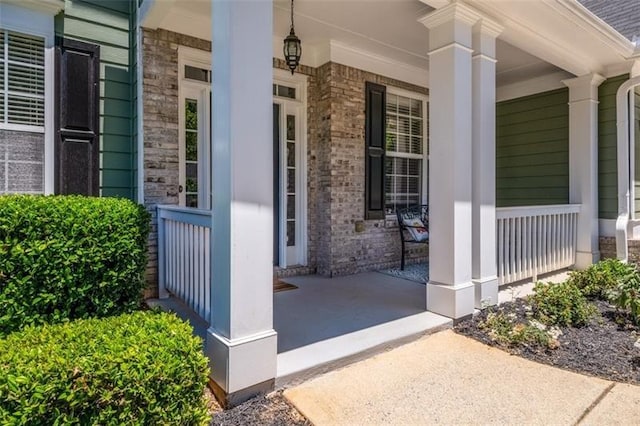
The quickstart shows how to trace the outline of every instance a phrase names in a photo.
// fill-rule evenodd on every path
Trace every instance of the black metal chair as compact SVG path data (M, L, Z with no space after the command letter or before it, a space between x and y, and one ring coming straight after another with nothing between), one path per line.
M409 243L428 244L429 240L428 236L425 240L419 241L413 238L413 236L410 231L410 228L424 228L429 229L428 224L428 205L416 205L396 210L398 225L401 241L401 270L404 270L405 264L405 244ZM413 219L420 219L424 226L411 226L404 223Z

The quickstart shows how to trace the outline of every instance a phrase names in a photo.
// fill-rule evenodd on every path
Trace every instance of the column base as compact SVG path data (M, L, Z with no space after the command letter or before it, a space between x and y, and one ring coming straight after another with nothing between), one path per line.
M481 309L498 304L498 296L499 288L497 276L471 280L475 288L475 294L474 305L476 309Z
M575 269L580 270L588 268L591 265L599 261L600 259L600 251L590 252L586 252L576 251L576 261L573 267Z
M427 310L454 319L458 319L466 317L473 314L474 310L474 285L472 282L456 285L446 285L430 281L427 285Z
M273 330L242 338L230 340L210 328L207 331L206 348L205 352L210 361L210 381L211 387L216 397L224 407L228 407L239 404L259 394L268 392L274 389L275 379L277 368L277 333Z
M275 389L275 378L233 393L228 393L223 389L214 381L210 377L209 382L209 387L222 408L227 409L235 407L256 396L269 393Z

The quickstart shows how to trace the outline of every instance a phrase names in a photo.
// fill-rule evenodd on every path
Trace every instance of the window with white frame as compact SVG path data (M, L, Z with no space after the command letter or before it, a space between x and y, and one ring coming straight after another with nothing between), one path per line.
M44 38L12 31L0 29L0 128L11 128L17 126L32 126L38 128L33 130L44 131L45 113L45 45Z
M427 151L427 101L421 97L397 93L390 88L386 95L386 135L385 192L386 196L385 207L388 214L394 213L396 209L426 203Z

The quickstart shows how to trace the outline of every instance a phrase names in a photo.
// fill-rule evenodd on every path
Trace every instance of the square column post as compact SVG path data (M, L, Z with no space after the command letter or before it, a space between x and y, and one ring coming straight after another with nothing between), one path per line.
M474 27L472 39L474 52L472 62L473 85L472 142L472 263L472 279L475 289L475 308L481 308L498 303L498 293L496 231L496 84L496 65L495 40L502 30L501 26L483 17Z
M598 194L598 87L605 79L601 76L594 73L562 81L569 89L569 203L581 204L581 210L578 217L576 269L583 269L599 260Z
M472 191L472 131L472 25L479 20L479 15L463 3L452 3L427 15L419 20L429 29L429 85L430 147L429 182L430 242L429 259L430 275L427 287L427 310L456 319L472 315L474 308L474 287L471 281Z
M235 405L259 393L273 389L276 373L277 337L273 327L272 239L273 219L273 172L271 159L272 153L272 0L212 0L212 71L213 75L212 142L212 168L213 216L211 240L211 310L210 327L207 333L206 352L211 361L211 383L217 397L224 405Z

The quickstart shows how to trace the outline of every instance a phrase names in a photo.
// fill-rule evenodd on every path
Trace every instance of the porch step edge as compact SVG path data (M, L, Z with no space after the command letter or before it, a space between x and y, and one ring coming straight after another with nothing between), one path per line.
M402 318L366 329L339 336L279 354L277 360L278 364L276 382L276 389L295 385L311 378L345 366L418 339L424 336L452 328L454 322L449 318L429 312L423 312L411 316Z

